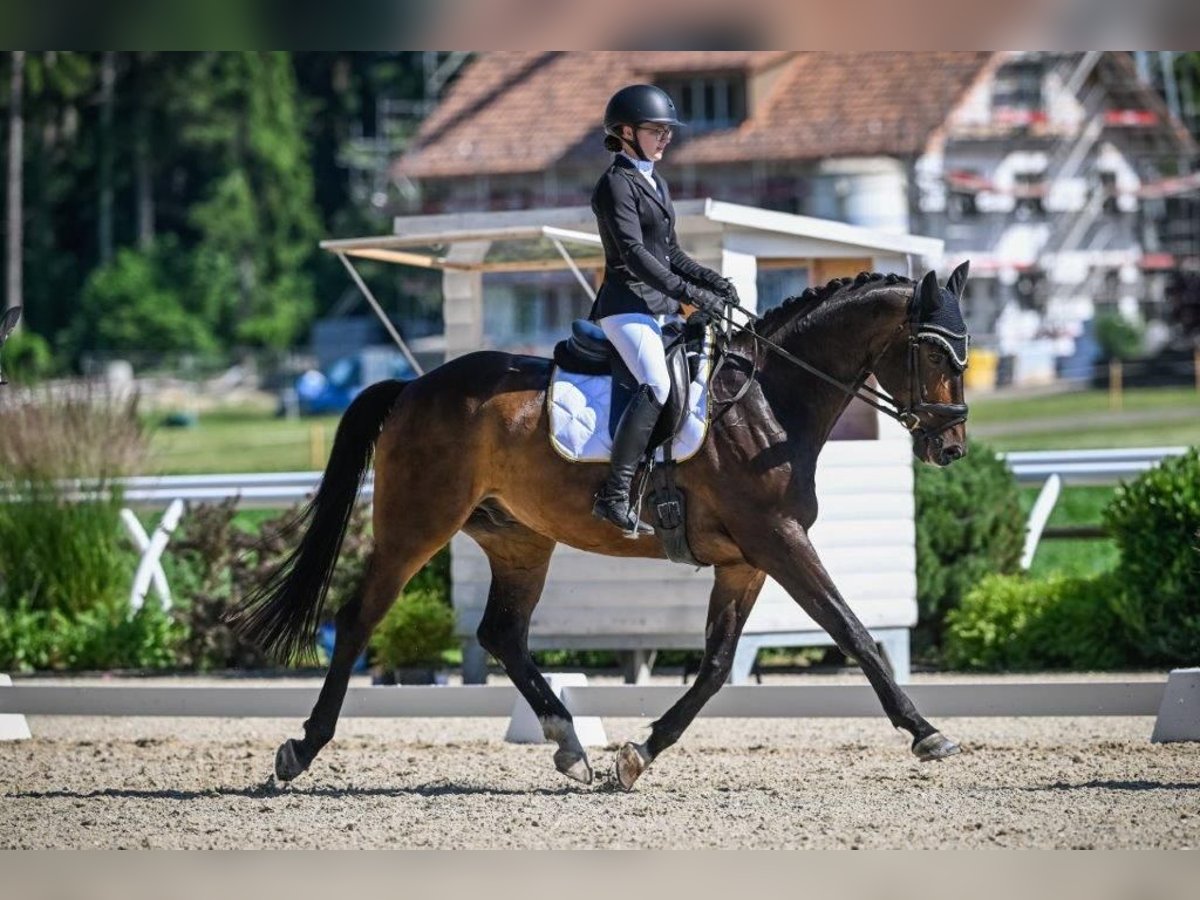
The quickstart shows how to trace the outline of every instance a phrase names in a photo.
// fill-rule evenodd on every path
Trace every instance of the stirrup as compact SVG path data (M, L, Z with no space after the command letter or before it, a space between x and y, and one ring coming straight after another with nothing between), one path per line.
M636 539L641 536L648 536L654 534L653 527L641 521L633 506L627 502L623 503L626 513L622 517L620 507L614 508L614 501L609 499L598 496L595 501L592 510L593 517L607 521L622 531L623 536L628 539ZM619 503L624 500L623 496L615 501Z

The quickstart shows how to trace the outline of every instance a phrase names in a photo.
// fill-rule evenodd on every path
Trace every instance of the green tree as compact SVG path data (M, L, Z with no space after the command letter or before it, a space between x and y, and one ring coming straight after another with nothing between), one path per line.
M202 317L189 309L174 263L180 258L176 241L166 238L145 251L127 247L120 249L112 263L93 271L83 292L81 310L74 324L72 345L81 352L86 348L107 355L118 355L141 360L161 353L213 351L216 347L213 335Z
M215 163L215 171L201 201L190 209L189 221L198 234L192 283L200 305L222 339L241 344L279 349L289 346L306 326L313 307L312 283L307 268L320 231L313 198L313 182L300 122L298 88L288 55L284 53L209 53L198 59L189 76L198 89L187 95L182 141Z

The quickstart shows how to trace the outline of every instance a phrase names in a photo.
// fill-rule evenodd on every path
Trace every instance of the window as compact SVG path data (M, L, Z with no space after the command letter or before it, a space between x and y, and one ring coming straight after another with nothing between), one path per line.
M756 279L758 299L758 314L762 314L771 309L780 305L788 297L799 295L806 288L810 286L810 274L807 266L799 265L786 261L772 261L760 258Z
M948 196L948 209L950 220L955 221L973 218L978 215L978 208L976 200L976 194L969 192L951 191Z
M1042 87L1043 67L1038 61L1019 61L1004 68L997 75L993 85L992 101L994 109L1017 110L1040 110L1043 104Z
M1032 269L1020 273L1015 285L1015 290L1018 302L1023 309L1032 310L1040 310L1044 309L1048 287L1045 273L1040 270Z
M1120 213L1118 201L1117 179L1116 172L1109 170L1099 171L1097 188L1103 196L1103 212L1107 215L1116 215Z
M1014 192L1016 200L1016 211L1018 218L1029 218L1042 216L1045 212L1043 201L1046 190L1044 173L1038 172L1025 172L1015 174Z
M746 88L744 76L738 73L723 74L692 77L675 77L660 79L657 84L674 99L680 119L689 126L689 132L727 128L737 125L746 118Z

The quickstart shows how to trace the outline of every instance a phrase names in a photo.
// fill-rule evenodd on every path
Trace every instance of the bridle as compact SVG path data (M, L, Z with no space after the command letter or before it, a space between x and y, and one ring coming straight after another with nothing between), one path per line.
M967 352L960 358L951 341L962 341L965 349L969 342L969 335L919 320L918 286L914 285L908 304L906 321L897 327L885 345L865 362L853 380L847 384L812 365L757 332L754 327L761 321L757 315L739 306L734 307L749 318L749 323L739 323L725 312L709 313L752 337L755 355L751 358L726 348L713 371L713 379L731 356L749 363L750 375L732 397L714 402L726 410L742 399L752 386L758 373L758 345L762 345L775 354L831 385L852 399L858 399L899 423L915 436L929 441L940 449L945 432L965 422L969 411L966 404L928 402L921 377L920 347L921 343L934 343L947 353L954 367L961 373L967 366ZM910 386L908 404L902 406L891 396L865 384L876 364L907 326L908 332L907 374Z

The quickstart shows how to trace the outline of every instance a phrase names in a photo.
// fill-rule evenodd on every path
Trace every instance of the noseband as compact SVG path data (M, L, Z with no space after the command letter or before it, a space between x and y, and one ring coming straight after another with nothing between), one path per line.
M908 361L907 370L910 386L908 406L901 407L888 397L896 409L895 419L916 436L931 441L939 450L943 443L942 435L947 431L966 422L969 407L965 404L927 402L924 384L920 377L921 363L920 344L933 343L945 352L956 370L961 374L968 365L969 336L966 332L958 333L944 327L919 321L919 307L915 287L908 306ZM961 340L963 348L961 359L954 345Z
M724 312L714 314L727 323L750 333L755 346L754 360L726 350L713 372L713 378L730 355L743 360L751 367L749 377L732 398L717 402L730 407L747 393L758 371L757 347L760 343L782 358L826 382L850 397L858 399L898 422L911 433L940 447L945 432L966 422L969 407L965 404L927 402L920 376L920 344L935 343L946 352L955 368L961 373L967 366L968 335L939 326L919 321L918 285L914 285L913 293L908 302L906 322L898 326L890 339L879 352L866 361L850 384L846 384L812 365L754 331L760 317L737 306L751 320L742 326ZM908 339L907 373L910 387L908 404L901 406L890 396L869 386L866 382L876 364L907 324L909 334ZM961 359L952 342L963 341L964 352Z

